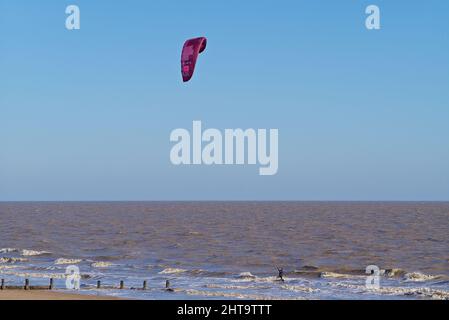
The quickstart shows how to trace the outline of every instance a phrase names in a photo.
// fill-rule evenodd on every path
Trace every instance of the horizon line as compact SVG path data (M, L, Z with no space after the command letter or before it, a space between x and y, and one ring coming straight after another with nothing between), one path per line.
M182 200L0 200L0 203L14 203L23 202L34 203L38 202L55 203L67 202L71 203L80 202L90 203L101 202L165 202L308 202L343 203L371 203L375 202L406 203L449 203L449 199L447 200L297 200L293 199L289 200L258 200L254 199L236 200L229 199L227 200L218 200L210 199L212 200L190 199L186 199Z

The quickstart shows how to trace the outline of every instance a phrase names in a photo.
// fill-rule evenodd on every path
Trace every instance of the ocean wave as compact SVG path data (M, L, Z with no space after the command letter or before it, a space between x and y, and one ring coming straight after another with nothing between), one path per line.
M12 275L17 277L28 278L42 278L65 279L66 275L63 273L39 273L27 272L7 271L3 271L2 273L6 275Z
M188 235L195 236L202 236L202 233L200 232L194 231L190 231L186 234Z
M323 278L328 278L345 279L362 278L366 278L366 275L359 275L353 274L339 273L335 272L325 271L326 272L321 272L320 277Z
M393 287L368 288L362 285L356 285L345 283L329 283L329 285L336 287L340 287L352 289L368 293L375 293L387 295L406 296L415 296L422 297L439 300L449 300L449 291L429 288L425 287L419 288Z
M165 268L165 269L159 272L159 274L172 274L183 273L187 271L188 270L176 268Z
M3 257L1 258L0 259L0 263L8 263L25 262L29 260L25 258L8 257Z
M0 271L5 270L14 269L18 268L14 265L0 265ZM6 272L2 272L0 273L4 273Z
M264 287L252 285L234 285L216 284L208 284L204 285L205 288L218 289L222 289L239 290L258 289L267 289L271 288L267 286Z
M440 275L433 275L425 274L418 272L407 272L402 269L387 269L385 270L380 270L380 275L385 277L392 278L397 278L401 279L405 281L414 282L422 282L436 280L444 278ZM350 279L361 279L365 278L369 275L367 274L353 272L343 273L327 271L320 272L320 278Z
M201 296L212 297L218 297L238 299L253 300L280 300L281 298L273 296L269 296L254 294L248 294L232 292L225 292L207 291L192 289L191 289L181 291L189 295ZM294 299L300 300L304 300L304 298L298 297ZM286 300L283 297L282 300Z
M320 276L322 272L320 269L320 268L313 266L304 266L299 269L294 270L292 273L295 275L299 275L309 277L320 277Z
M440 279L441 277L442 276L435 275L431 275L425 274L418 272L410 272L412 273L407 273L404 275L404 279L405 281L418 282L422 282Z
M188 274L193 276L210 277L224 277L230 274L228 272L220 271L209 271L201 269L193 269L195 270L191 270L187 271Z
M247 278L254 279L257 277L250 272L243 272L239 274L238 277L239 278Z
M63 258L59 258L55 260L54 264L59 265L64 265L77 264L83 261L81 260L83 259L71 259Z
M279 277L274 276L260 277L254 275L250 272L242 272L234 279L230 279L230 281L235 282L273 282L280 281ZM286 281L291 280L288 278L284 277L285 282Z
M52 254L50 252L46 251L42 251L32 250L24 249L21 251L21 255L24 256L36 256Z
M105 268L109 267L113 265L113 263L109 262L100 261L96 262L93 262L91 265L91 267L98 268Z
M303 276L308 276L324 278L362 278L368 276L364 270L350 269L343 269L331 270L317 267L313 266L305 266L295 270L291 273ZM407 272L405 270L397 268L390 269L380 270L380 275L393 278L394 277L403 278Z
M18 252L19 250L15 248L0 248L0 253L7 253Z
M307 293L313 293L318 292L321 290L309 287L297 285L284 285L280 288L287 290L296 292Z
M394 269L389 269L381 270L381 275L383 275L389 277L403 277L406 273L406 271L402 269L396 268L392 268Z
M256 282L280 282L280 279L276 276L269 276L267 277L257 277L253 280ZM284 276L284 281L288 281L292 279L285 277Z

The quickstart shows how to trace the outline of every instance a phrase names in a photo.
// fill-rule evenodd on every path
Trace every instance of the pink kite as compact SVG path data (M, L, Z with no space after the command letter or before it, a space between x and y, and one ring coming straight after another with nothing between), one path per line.
M185 42L183 48L181 58L181 70L183 82L189 81L192 77L194 72L197 59L199 54L206 49L207 41L206 37L200 37L198 38L190 39Z

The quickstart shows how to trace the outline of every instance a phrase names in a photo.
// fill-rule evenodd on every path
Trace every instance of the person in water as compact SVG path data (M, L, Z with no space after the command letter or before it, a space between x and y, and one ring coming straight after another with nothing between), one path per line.
M280 281L284 282L283 276L284 274L283 268L278 268L277 266L278 273L278 277L280 280Z

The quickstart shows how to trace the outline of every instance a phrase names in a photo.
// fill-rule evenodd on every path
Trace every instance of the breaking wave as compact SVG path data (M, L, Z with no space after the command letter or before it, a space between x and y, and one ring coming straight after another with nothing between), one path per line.
M257 289L261 289L261 287L244 285L234 285L216 284L208 284L204 285L205 288L218 289L222 289L241 290L251 289L253 288ZM268 288L270 287L265 287Z
M81 260L83 259L71 259L63 258L59 258L55 260L54 264L59 265L64 265L77 264L83 261Z
M392 278L396 278L400 279L404 281L413 282L423 282L442 279L444 278L444 276L438 275L433 275L425 274L418 272L407 272L401 269L387 269L385 270L381 270L380 275L385 277ZM346 279L365 279L367 275L365 274L345 273L341 273L328 271L324 271L320 273L320 277L323 278Z
M187 271L188 270L176 268L165 268L165 269L159 272L159 274L174 274L183 273Z
M334 272L324 271L326 272L321 272L320 277L323 278L330 278L343 279L362 278L366 278L366 275L362 275L348 274Z
M401 269L395 268L391 269L382 270L381 273L383 275L389 277L403 277L406 273L406 271Z
M18 252L19 250L15 248L1 248L0 251L0 253L5 253Z
M309 287L297 285L283 285L282 288L286 290L295 291L293 292L309 293L313 293L318 292L321 290Z
M234 299L257 300L278 300L281 298L277 297L265 295L251 294L250 294L230 292L217 292L207 291L192 289L187 289L189 290L185 290L181 291L184 292L189 295L201 296L212 297L220 297ZM294 299L300 300L304 300L304 298L300 297L298 297Z
M250 272L243 272L239 274L238 277L239 278L247 279L247 278L251 279L255 279L257 277Z
M254 275L250 272L242 272L234 279L230 279L230 281L235 282L273 282L281 280L278 277L274 276L261 277ZM289 279L284 277L284 281Z
M12 264L18 262L25 262L29 260L25 258L8 257L3 257L1 258L0 259L0 263L10 263Z
M0 269L1 273L5 273L5 274L7 273L1 270L3 270L16 269L17 267L13 265L0 265Z
M406 296L411 296L422 297L441 300L449 300L449 291L429 288L416 288L394 287L389 287L371 288L369 289L362 285L356 285L345 283L329 283L329 285L336 287L340 287L352 289L363 292L368 293L374 293L387 295Z
M105 268L109 267L113 265L113 263L109 262L100 261L96 262L93 262L91 265L91 267L98 268Z
M431 275L423 274L419 272L413 272L411 273L406 273L404 277L405 281L418 282L422 282L436 280L441 278L441 276L435 275Z
M24 256L36 256L52 254L50 252L46 251L42 251L32 250L24 249L21 251L21 255Z
M28 278L42 278L65 279L66 275L63 273L41 273L27 272L7 271L2 271L2 274L8 275L12 275L17 277Z
M8 263L25 262L29 260L25 258L18 258L2 257L4 258L0 258L0 263Z

